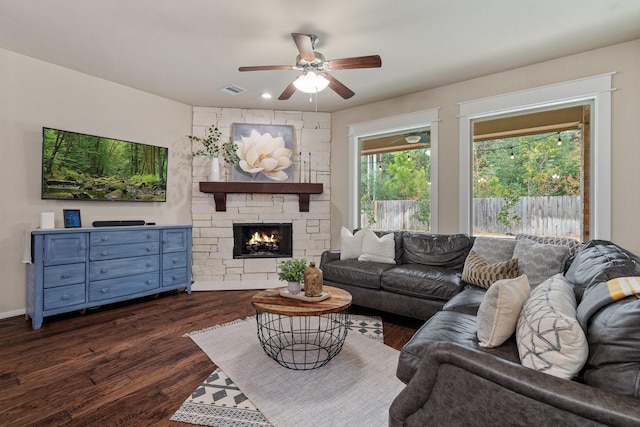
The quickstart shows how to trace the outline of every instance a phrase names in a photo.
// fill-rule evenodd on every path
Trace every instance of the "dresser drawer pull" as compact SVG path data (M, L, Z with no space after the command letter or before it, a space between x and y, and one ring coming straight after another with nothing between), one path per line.
M61 296L61 299L65 301L70 299L70 295L65 294Z
M148 239L152 239L153 237L153 235L152 234L148 234L147 237Z
M107 241L109 240L109 236L104 236L100 239L103 241Z
M108 268L101 268L100 271L102 273L107 273L109 271Z
M172 259L172 263L175 264L178 262L178 261L174 259L173 261Z
M154 248L148 247L146 248L147 252L151 252L154 250L152 249Z
M150 262L147 262L146 265L146 267L151 267L154 265Z
M70 277L70 274L66 272L62 274L61 277L61 278L65 279Z
M80 247L81 250L86 250L87 246L85 244L81 244Z
M150 285L154 284L154 280L150 279L145 282Z
M107 256L109 253L109 252L105 250L106 251L102 251L101 253L103 256Z
M109 288L101 288L100 292L104 294L108 292L109 290Z
M176 275L172 276L173 281L174 280L177 280L179 278L177 277L179 276Z

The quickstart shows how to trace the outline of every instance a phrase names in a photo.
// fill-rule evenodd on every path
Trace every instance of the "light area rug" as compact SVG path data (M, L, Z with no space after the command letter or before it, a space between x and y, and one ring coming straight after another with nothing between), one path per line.
M173 416L171 420L211 426L361 426L375 426L388 424L388 407L404 386L394 375L399 352L382 344L382 323L380 318L350 315L350 331L341 353L323 367L309 371L294 371L282 367L265 355L257 339L255 317L189 334L218 367L186 401Z

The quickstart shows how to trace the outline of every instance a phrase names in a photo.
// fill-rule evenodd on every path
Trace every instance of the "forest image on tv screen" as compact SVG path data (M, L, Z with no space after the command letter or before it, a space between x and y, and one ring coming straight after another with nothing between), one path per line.
M168 148L125 141L48 128L43 129L42 199L53 199L165 202L166 197Z

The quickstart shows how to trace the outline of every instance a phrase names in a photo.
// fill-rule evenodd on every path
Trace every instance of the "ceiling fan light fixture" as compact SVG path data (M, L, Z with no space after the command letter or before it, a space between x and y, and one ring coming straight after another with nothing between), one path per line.
M419 142L421 138L421 136L419 135L409 135L405 137L405 141L410 144L414 144Z
M308 71L297 78L293 83L296 89L302 92L310 94L320 92L328 87L329 81L323 75L318 74L314 71Z

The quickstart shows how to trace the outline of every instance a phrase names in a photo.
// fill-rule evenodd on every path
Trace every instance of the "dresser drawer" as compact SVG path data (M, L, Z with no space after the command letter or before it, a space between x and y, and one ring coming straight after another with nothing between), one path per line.
M78 284L45 289L44 292L44 310L50 310L63 307L85 303L85 287L83 282L82 284Z
M169 269L187 266L187 252L176 252L172 253L163 255L163 269Z
M155 255L117 259L91 262L89 270L89 279L93 281L133 275L152 272L159 270L159 257Z
M44 288L49 288L85 282L85 263L77 263L75 264L68 264L44 267Z
M132 230L128 231L110 231L92 232L90 242L91 246L111 245L125 243L138 243L155 241L156 242L160 242L160 230Z
M87 243L87 235L84 233L63 233L59 234L44 235L44 265L55 265L77 263L86 261Z
M174 286L182 285L187 286L188 277L186 268L177 268L163 271L163 287Z
M95 301L106 300L158 288L160 287L159 278L159 272L155 272L118 278L90 282L89 287L89 301Z
M159 254L159 241L152 241L150 242L114 245L92 246L90 250L90 258L92 261L101 260L132 257L156 254Z
M177 252L186 251L187 247L190 243L188 229L167 229L162 231L163 253Z

